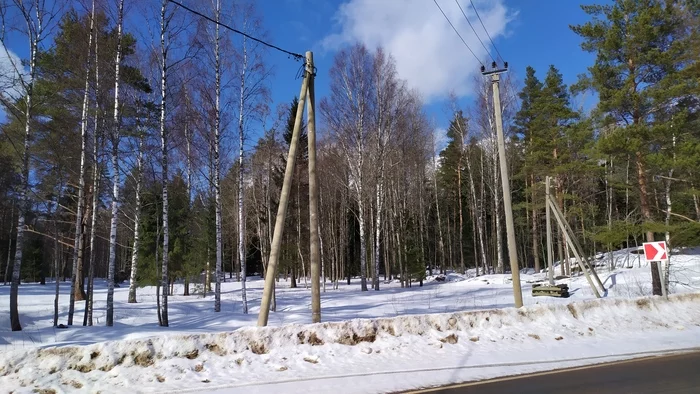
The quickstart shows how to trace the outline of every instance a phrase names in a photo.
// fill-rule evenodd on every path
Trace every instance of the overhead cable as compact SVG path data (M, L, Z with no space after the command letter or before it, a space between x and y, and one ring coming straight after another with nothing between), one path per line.
M209 21L227 29L235 33L242 35L247 38L271 48L286 54L292 57L296 60L303 60L304 56L300 54L289 51L267 42L252 36L246 33L229 26L218 21L191 8L190 8L179 2L174 0L166 0L169 2L175 4L184 9Z
M479 63L483 66L484 66L483 62L478 58L463 38L459 32L452 23L439 5L436 0L434 0L435 5L436 5L442 14L465 46L474 57L477 61Z

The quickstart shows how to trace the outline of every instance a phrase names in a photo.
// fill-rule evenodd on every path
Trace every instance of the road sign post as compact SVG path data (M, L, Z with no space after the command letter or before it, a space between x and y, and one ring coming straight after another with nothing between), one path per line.
M666 242L664 241L658 241L654 242L648 242L643 244L645 258L647 262L658 262L657 266L661 280L662 294L664 298L668 298L668 295L663 274L663 265L669 261L669 254Z

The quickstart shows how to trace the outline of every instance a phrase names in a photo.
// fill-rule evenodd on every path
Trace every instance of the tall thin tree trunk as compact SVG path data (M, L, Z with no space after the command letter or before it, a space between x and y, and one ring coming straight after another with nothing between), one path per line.
M243 64L241 65L240 84L239 111L238 125L239 137L239 162L238 185L239 189L238 202L238 228L239 234L238 245L238 249L241 267L241 290L242 310L244 314L248 313L246 282L247 280L247 266L245 248L245 227L244 204L244 142L244 115L243 117L246 83L246 73L248 65L248 60L246 43L248 43L244 37L243 42Z
M534 174L531 174L530 180L531 186L531 195L532 215L532 248L534 263L535 272L538 273L540 272L540 241L538 221L538 212L536 206L536 196L535 179Z
M504 265L503 244L500 211L500 195L498 181L499 180L498 173L497 157L494 155L495 159L493 165L493 173L494 181L493 185L494 199L495 234L496 240L497 269L499 274L505 274Z
M9 269L11 262L12 255L11 251L12 245L12 237L14 226L14 207L15 207L14 203L11 203L10 229L8 233L8 239L7 258L3 282L3 285L6 285L8 281Z
M216 20L217 20L215 40L215 108L214 153L214 180L215 202L216 257L215 298L215 304L214 308L215 312L221 312L221 282L223 259L222 220L222 207L220 177L220 100L221 93L220 72L220 51L219 47L220 43L219 24L221 9L221 1L217 0L216 5Z
M636 152L636 164L639 188L640 190L640 207L643 218L645 222L651 222L653 219L650 208L648 198L649 194L647 186L646 175L646 167L641 152ZM661 281L656 262L650 263L651 269L652 285L653 295L662 295L661 286ZM646 233L646 242L654 242L654 232L649 229Z
M376 209L374 237L375 235L374 244L374 289L378 292L380 289L379 281L380 255L381 248L380 244L381 242L382 216L384 195L384 160L382 157L381 161L381 165L379 170L380 174L376 186L377 187L376 194Z
M120 67L122 47L122 35L123 13L124 0L120 0L119 4L117 34L117 50L115 64L115 77L114 110L112 140L112 175L113 191L111 213L110 238L110 247L108 267L107 286L107 299L106 326L113 326L113 313L114 307L113 302L117 239L118 210L119 196L119 179L120 179L118 158L119 150L120 130L119 107Z
M462 162L464 154L464 144L463 142L464 134L463 130L460 134L460 155L458 160L457 177L458 198L459 220L459 227L458 231L459 243L459 249L460 267L463 274L466 273L466 268L464 258L464 254L463 235L464 231L463 214L462 181Z
M361 279L361 291L368 291L367 284L367 244L365 229L365 217L362 186L361 183L358 187L358 219L360 242L360 257Z
M467 157L466 163L469 180L470 190L474 206L474 215L476 223L476 231L474 236L478 238L482 261L483 273L486 274L487 261L486 250L484 240L484 236L485 228L482 214L483 209L480 207L480 203L483 203L483 199L481 202L477 199L473 174L470 160ZM476 271L476 275L479 276L479 271L478 267L479 263L477 258L475 262L477 268Z
M89 86L91 63L92 57L90 53L92 49L92 44L94 28L95 5L95 1L93 0L90 21L90 27L88 45L88 52L85 69L85 79L81 119L81 146L80 165L78 187L78 196L76 214L76 222L73 257L73 266L71 295L69 303L68 325L72 325L74 314L75 302L83 299L82 287L83 245L84 241L83 234L83 211L85 203L85 172L88 112L89 102Z
M58 326L59 310L59 297L60 289L59 272L60 244L58 240L59 238L59 232L57 222L55 216L53 221L54 229L54 260L55 282L54 310L53 323L54 327ZM52 216L51 208L47 215ZM58 206L59 197L57 198L56 206ZM9 254L9 248L8 251Z
M301 211L300 188L300 182L297 182L297 243L297 250L300 260L302 269L302 273L304 280L304 288L308 290L308 286L307 273L305 267L305 263L301 245L302 241L301 234ZM297 179L301 179L300 175L297 171ZM298 165L295 169L296 170L300 169Z
M98 151L98 135L99 117L100 109L98 97L99 89L99 80L98 43L96 34L95 41L95 105L94 128L92 137L92 164L93 168L92 187L92 205L90 235L90 256L88 268L87 290L86 321L87 326L93 326L94 282L94 272L96 255L95 250L96 228L98 208L100 174Z
M421 263L424 270L425 267L424 261L426 260L425 243L424 217L423 194L423 174L421 171L420 176L418 181L419 195L419 216L418 218L419 222L420 244L421 256L420 254ZM428 274L432 277L432 264L428 263ZM385 272L386 277L387 272Z
M25 128L23 148L21 162L19 200L18 220L10 296L10 321L12 331L22 331L21 324L19 319L18 302L18 292L20 281L20 273L24 243L24 235L26 219L31 203L28 197L29 187L29 153L31 138L32 107L33 91L35 80L38 43L42 39L43 25L41 10L36 8L37 21L36 30L33 37L29 36L30 44L30 56L28 82L25 87ZM28 24L32 23L30 15L25 15Z
M167 26L166 17L166 7L169 0L163 0L161 10L161 97L160 128L162 164L162 218L163 240L161 278L162 296L160 312L160 326L169 327L168 314L168 295L169 275L168 271L169 253L169 234L168 211L168 136L166 125L167 73L168 71L167 60L167 48L165 44L165 38Z
M141 195L142 180L143 152L144 135L142 133L139 137L139 144L137 157L135 201L134 234L132 255L131 264L130 283L128 297L128 303L137 303L136 298L138 255L140 244ZM143 131L138 132L143 133Z

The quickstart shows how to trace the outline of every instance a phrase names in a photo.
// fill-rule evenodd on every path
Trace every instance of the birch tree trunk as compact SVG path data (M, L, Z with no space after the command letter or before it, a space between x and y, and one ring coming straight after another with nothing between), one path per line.
M29 152L32 132L31 123L32 119L33 91L35 80L38 45L42 38L43 30L43 11L38 6L36 10L36 23L28 10L22 10L23 16L29 29L30 53L28 82L22 84L25 89L25 128L23 148L21 159L19 202L17 233L10 294L10 321L12 331L21 331L22 327L19 319L18 302L18 292L20 280L20 273L24 243L24 236L26 217L30 209L31 202L28 198L29 186ZM29 26L35 26L34 34Z
M464 131L460 129L460 146L457 173L458 202L459 216L459 226L458 230L460 267L463 274L467 273L464 259L463 244L463 235L464 229L463 224L462 179L462 162L464 154Z
M75 300L83 300L82 287L78 285L82 282L83 250L83 211L85 203L85 172L88 112L89 102L88 98L91 63L91 59L90 52L92 48L92 44L94 28L95 6L95 1L93 0L90 21L90 27L88 43L88 54L85 69L85 79L81 119L81 148L80 165L78 185L78 196L76 214L76 224L73 257L73 268L68 318L68 325L72 325L74 316Z
M379 282L380 253L381 249L380 244L381 241L382 217L384 197L384 170L383 147L380 141L380 155L382 155L378 178L376 184L376 208L375 227L374 258L374 290L380 291ZM381 131L380 132L379 141L383 138Z
M168 272L169 250L168 200L168 132L166 128L167 76L168 70L167 59L168 49L165 43L165 38L166 32L169 22L166 18L166 7L169 0L163 0L161 10L161 33L160 37L161 45L161 100L160 123L162 178L162 222L163 240L162 257L161 278L162 298L160 301L161 307L159 308L160 316L160 326L169 327L168 316L168 304L169 276Z
M119 161L118 163L120 133L119 102L120 73L119 72L122 48L122 35L123 13L124 0L120 0L119 4L117 34L117 50L115 62L115 77L114 110L113 122L112 141L112 178L113 190L111 212L109 257L107 283L107 287L106 326L113 326L113 315L114 307L113 303L114 291L114 282L116 258L119 190Z
M499 189L498 162L497 151L494 147L493 175L494 208L495 224L496 243L497 269L498 273L503 274L505 273L504 266L503 245L500 212L500 194Z
M138 255L140 244L140 230L141 208L141 194L143 166L143 145L145 136L141 130L140 133L137 157L135 201L134 234L133 246L131 264L130 283L128 297L128 303L136 303L136 284L138 261Z
M239 115L238 123L239 139L239 162L238 185L239 190L238 199L238 229L239 233L238 248L241 270L241 290L242 310L244 314L248 313L246 281L247 281L247 268L245 248L245 227L244 204L244 147L244 107L246 82L245 78L248 65L248 60L246 42L245 37L243 40L243 63L241 67L240 82Z
M220 103L221 89L220 76L220 34L218 22L220 20L221 8L221 1L217 0L215 15L217 21L215 37L215 103L214 148L214 180L215 202L216 259L215 298L215 304L214 308L215 312L221 312L221 282L223 258L222 223L222 208L221 195L220 172Z
M436 217L437 215L438 231L439 236L438 243L438 248L440 252L440 272L444 271L445 260L444 245L442 224L440 211L439 196L439 191L437 183L437 155L435 151L436 150L434 138L434 133L433 136L432 142L433 146L433 158L432 162L433 166L433 176L435 195Z
M100 106L99 105L99 77L98 38L95 34L95 107L94 126L92 142L92 163L93 167L92 190L92 205L90 235L90 256L88 268L87 290L86 321L86 326L93 326L94 279L94 271L96 255L95 250L96 228L98 208L100 174L98 151L98 133Z
M468 176L469 178L470 191L474 204L476 224L476 232L475 236L478 236L479 248L480 248L482 261L483 273L486 274L487 264L486 250L484 240L484 235L485 227L483 221L482 211L483 209L479 207L480 204L476 194L474 179L470 160L467 157L466 163ZM477 277L479 274L478 265L478 261L476 262L477 268Z

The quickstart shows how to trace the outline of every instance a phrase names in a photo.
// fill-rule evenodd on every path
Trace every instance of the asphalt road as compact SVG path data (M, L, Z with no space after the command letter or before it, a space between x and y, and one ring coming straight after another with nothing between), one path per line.
M559 371L491 380L417 391L412 393L451 394L476 394L515 393L519 394L536 393L578 394L589 393L641 394L672 393L700 393L700 352L663 356Z

